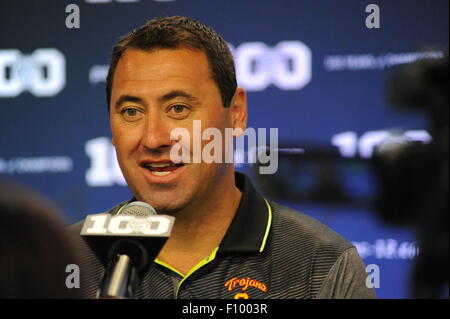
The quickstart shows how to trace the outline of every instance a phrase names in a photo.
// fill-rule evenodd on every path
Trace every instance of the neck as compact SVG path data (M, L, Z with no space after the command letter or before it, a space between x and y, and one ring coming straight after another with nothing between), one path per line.
M186 273L201 260L208 256L221 242L231 223L238 208L242 194L240 190L235 186L234 169L228 173L219 185L214 185L215 192L208 194L208 199L195 207L191 207L187 210L180 211L175 215L176 221L170 237L158 256L158 258L184 273Z

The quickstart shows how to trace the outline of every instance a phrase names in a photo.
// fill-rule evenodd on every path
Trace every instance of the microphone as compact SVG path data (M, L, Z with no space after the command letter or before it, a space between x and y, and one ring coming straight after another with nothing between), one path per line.
M147 271L165 243L170 236L175 218L167 215L158 215L153 207L145 202L136 201L128 204L118 211L118 215L114 216L110 214L96 214L87 216L80 234L104 266L105 270L101 285L97 293L97 298L134 298L136 291Z

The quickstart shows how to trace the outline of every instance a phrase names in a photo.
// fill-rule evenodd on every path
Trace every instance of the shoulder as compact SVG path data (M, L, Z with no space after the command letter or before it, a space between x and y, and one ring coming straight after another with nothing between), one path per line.
M80 234L82 227L84 223L84 220L82 220L80 221L75 223L68 226L68 230L72 233L75 233Z
M75 236L74 237L78 239L78 244L82 249L87 256L91 256L93 255L91 250L83 239L80 233L82 229L85 222L85 219L82 220L68 226L68 232ZM97 214L115 214L123 205L127 203L127 201L125 201L120 203L108 210L103 212Z
M354 249L352 244L327 226L311 217L292 209L274 202L269 202L272 209L272 222L269 240L268 254L276 270L272 277L278 282L289 282L288 286L278 287L280 292L275 295L279 298L315 298L324 284L328 275L333 267L349 250ZM346 269L340 270L346 272Z
M304 246L304 249L325 249L329 251L335 251L340 254L347 249L353 247L352 244L326 225L311 217L303 213L271 201L270 204L272 209L273 217L272 225L274 234L278 239L284 239L285 241L294 242L301 247Z
M70 232L73 232L78 234L79 235L83 226L85 220L83 218L83 220L76 222L75 223L68 226ZM129 199L128 201L124 201L119 203L110 209L106 211L101 212L95 214L109 214L113 215L124 205L130 202Z

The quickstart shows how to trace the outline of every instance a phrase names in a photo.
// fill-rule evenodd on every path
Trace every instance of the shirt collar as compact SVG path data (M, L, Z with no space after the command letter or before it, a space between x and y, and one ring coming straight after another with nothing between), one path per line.
M218 254L233 253L263 252L271 225L272 215L272 211L270 205L267 200L262 197L254 188L251 182L247 176L239 172L235 172L235 177L236 185L242 192L242 197L238 209L232 222L219 248Z
M237 211L219 247L217 254L261 252L264 250L266 241L269 233L272 221L272 210L268 201L261 196L255 189L247 176L239 172L235 172L235 182L237 187L241 190L242 194L241 200ZM132 199L118 205L110 211L111 214L116 215L126 204L137 200L134 196Z

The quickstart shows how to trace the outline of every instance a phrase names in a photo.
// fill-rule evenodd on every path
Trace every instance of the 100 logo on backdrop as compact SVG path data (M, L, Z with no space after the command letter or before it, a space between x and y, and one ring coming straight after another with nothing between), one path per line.
M66 82L65 57L61 52L54 48L43 48L35 50L32 54L24 54L16 49L10 49L0 50L0 97L16 97L26 90L37 97L49 97L54 96L60 92L64 87Z

